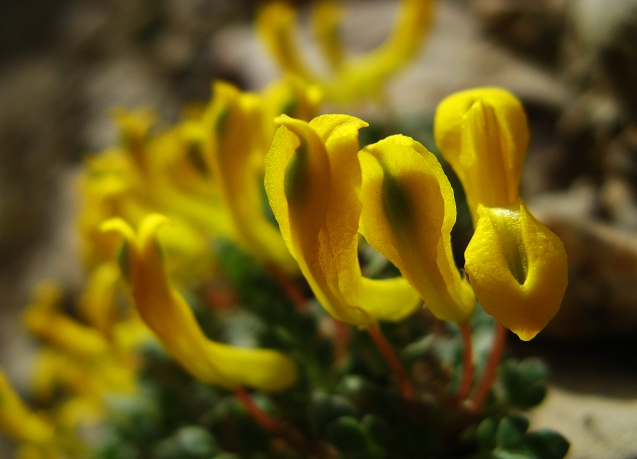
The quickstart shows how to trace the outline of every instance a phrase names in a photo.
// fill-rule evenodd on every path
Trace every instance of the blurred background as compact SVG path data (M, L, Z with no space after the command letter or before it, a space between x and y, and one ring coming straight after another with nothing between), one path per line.
M560 314L532 343L522 343L510 335L511 350L519 356L538 355L546 359L554 373L548 399L533 415L534 427L550 427L561 432L574 443L569 457L637 459L637 154L637 0L439 0L433 27L418 57L392 80L388 91L393 113L402 118L430 120L437 103L450 92L480 85L504 86L523 100L531 123L532 141L523 180L523 193L534 213L564 240L569 257L570 283ZM18 386L26 387L30 373L29 354L34 345L20 329L20 309L28 302L30 289L43 277L55 277L73 290L81 286L82 274L76 254L73 217L77 200L72 182L85 154L101 150L117 141L110 108L152 106L163 124L176 122L183 104L210 98L210 81L225 78L246 89L260 89L277 75L277 70L258 41L252 28L256 0L1 0L0 5L0 294L2 313L0 324L0 362ZM397 2L389 0L348 1L348 14L342 28L350 52L363 52L380 44L388 32ZM306 31L301 34L311 56L310 38ZM358 106L348 113L373 116Z

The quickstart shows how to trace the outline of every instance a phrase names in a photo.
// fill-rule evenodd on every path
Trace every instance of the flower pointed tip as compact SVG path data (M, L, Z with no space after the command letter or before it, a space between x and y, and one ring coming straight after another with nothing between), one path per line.
M513 329L512 327L511 331L517 335L522 341L529 341L535 337L541 330L518 329Z
M126 221L119 217L115 217L104 221L99 226L100 231L105 232L114 232L118 233L123 236L127 239L134 239L135 236L132 228Z

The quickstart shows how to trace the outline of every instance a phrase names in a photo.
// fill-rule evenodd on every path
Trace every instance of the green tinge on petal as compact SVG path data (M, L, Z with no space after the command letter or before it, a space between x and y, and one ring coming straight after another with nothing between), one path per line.
M297 376L295 365L289 358L279 352L259 349L237 349L210 341L203 333L185 299L171 286L166 274L156 234L159 227L168 220L164 217L155 213L142 220L138 235L122 220L116 219L105 222L103 229L117 231L126 238L130 291L136 307L141 317L175 359L191 374L202 381L231 388L246 384L265 391L282 390L295 383ZM241 364L249 361L249 366Z
M487 87L461 91L445 98L438 106L435 117L434 131L437 144L445 159L450 163L462 182L475 224L477 220L478 203L489 207L505 207L516 202L519 196L519 185L522 167L529 141L529 133L526 115L520 101L513 95L504 89Z
M266 159L266 189L273 210L290 251L294 255L317 298L328 312L339 320L364 327L377 319L398 320L413 312L418 303L418 297L403 279L381 281L362 278L358 258L358 225L361 208L360 193L361 174L357 157L358 145L358 130L366 125L364 121L345 115L323 115L308 123L282 116L277 120L284 125L277 131L273 145Z
M442 320L465 321L471 314L475 305L475 298L467 281L462 278L454 263L451 250L450 233L455 221L456 212L453 191L436 158L419 143L405 136L393 136L362 149L359 155L363 174L362 193L363 208L360 221L362 233L370 244L397 266L403 275L418 292L434 315Z
M480 206L478 225L465 253L465 269L478 298L485 311L524 340L530 340L547 325L559 309L568 282L567 257L562 241L532 215L520 199L516 204L504 208L491 208Z

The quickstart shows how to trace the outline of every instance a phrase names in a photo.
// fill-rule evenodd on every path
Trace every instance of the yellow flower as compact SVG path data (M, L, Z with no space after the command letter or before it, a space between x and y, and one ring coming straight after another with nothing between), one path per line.
M109 348L108 342L96 329L84 325L65 315L58 310L62 293L58 286L50 281L43 281L38 286L34 294L34 299L24 312L24 323L29 332L51 343L70 354L85 358L98 358L106 355Z
M278 116L284 114L296 119L309 121L318 115L319 107L323 97L322 92L318 86L313 84L307 84L299 77L292 75L288 75L284 78L276 81L267 86L262 92L263 106L263 145L264 157L269 149L277 127L273 120Z
M259 12L257 22L257 29L266 47L283 70L299 77L308 82L316 84L324 91L327 99L348 103L354 102L363 98L378 97L381 88L388 78L411 59L419 49L423 36L429 27L433 14L434 0L401 0L391 34L382 45L367 54L349 59L345 57L338 28L340 24L341 12L340 3L333 0L318 0L312 10L312 25L315 37L331 71L331 75L324 77L311 70L301 56L297 40L296 13L291 5L283 1L268 2Z
M529 340L542 330L558 311L566 288L568 275L565 250L560 239L531 215L523 202L519 200L516 204L502 208L479 207L478 225L465 253L466 262L465 269L469 276L473 287L485 311L524 340Z
M361 232L368 242L391 261L418 292L431 312L439 319L459 322L468 319L475 307L475 297L470 285L461 276L453 261L450 233L455 221L456 212L454 195L450 184L435 156L419 143L408 137L396 135L364 148L359 154L363 176L362 189L363 210L361 216Z
M403 278L372 280L362 276L357 254L359 217L361 212L360 192L361 174L358 158L358 130L368 124L363 121L346 115L322 115L308 123L285 116L276 119L282 125L277 132L271 149L266 158L265 185L269 200L285 241L322 306L338 320L363 327L373 324L377 319L400 320L415 310L419 301L418 297Z
M30 410L22 401L8 381L3 371L0 369L0 429L9 435L17 441L37 445L43 445L51 442L54 438L54 427L44 418L40 415Z
M498 88L477 88L452 94L443 100L437 107L434 126L436 142L444 158L452 167L462 182L475 226L478 220L477 209L479 204L490 207L504 207L516 202L519 196L520 176L530 137L526 115L522 106L518 99L508 91Z
M485 311L524 340L532 339L557 313L568 282L566 253L560 239L530 214L519 194L519 182L529 140L527 120L521 103L509 92L496 88L477 88L452 95L443 100L437 110L435 120L435 134L437 143L443 155L452 166L463 184L476 229L465 253L465 268L478 299Z
M143 108L130 112L121 108L117 108L113 110L113 116L120 131L120 141L124 149L129 152L142 173L147 173L149 157L146 150L148 141L150 137L150 130L155 123L156 117L151 109L147 108Z
M204 334L184 298L171 286L165 271L162 256L156 235L159 226L168 220L164 217L155 213L142 220L138 234L122 219L111 219L101 226L106 231L116 231L125 238L120 257L120 266L122 273L130 288L131 295L140 316L170 353L186 370L201 381L230 388L246 385L267 391L285 390L296 382L298 372L293 362L280 352L261 349L243 349L211 341Z
M220 198L231 217L237 242L262 261L275 263L289 273L297 272L298 268L290 256L276 227L268 222L262 209L259 180L262 169L259 165L263 157L259 158L261 119L261 100L256 94L242 93L230 84L216 81L213 88L214 97L204 116L203 122L210 135L204 157L218 187Z

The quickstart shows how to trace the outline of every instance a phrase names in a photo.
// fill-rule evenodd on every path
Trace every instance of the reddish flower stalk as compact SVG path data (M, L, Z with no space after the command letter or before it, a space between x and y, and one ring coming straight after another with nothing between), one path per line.
M367 329L376 346L387 363L395 377L402 396L407 401L415 401L415 392L409 378L407 373L391 345L376 322Z
M459 324L463 345L463 360L462 379L460 387L456 396L456 402L459 403L463 401L467 396L472 386L474 376L473 367L473 360L472 339L471 328L468 322L464 322Z
M504 326L497 321L494 326L494 339L491 351L487 361L482 375L478 385L473 395L471 402L471 411L478 413L482 408L485 401L493 384L498 366L499 365L505 344L506 330Z

